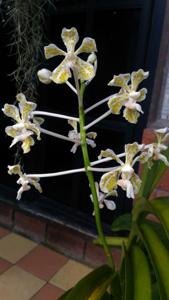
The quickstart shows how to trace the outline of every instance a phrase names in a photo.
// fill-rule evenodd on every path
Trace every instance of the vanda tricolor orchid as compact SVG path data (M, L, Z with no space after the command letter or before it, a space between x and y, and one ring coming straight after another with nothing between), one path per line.
M136 194L138 193L141 183L139 176L135 173L133 168L135 163L138 159L134 157L143 149L143 145L140 145L136 143L132 143L134 144L129 144L125 146L125 162L122 161L112 150L108 149L104 151L101 151L100 158L103 157L109 157L116 161L116 162L121 165L114 168L109 172L104 174L101 178L100 182L100 186L101 190L105 193L110 193L117 189L118 185L119 186L124 190L126 191L126 194L128 198L132 198L134 199Z
M137 90L139 85L142 81L148 77L149 73L150 72L145 72L141 69L139 69L139 70L130 74L121 74L117 76L114 76L112 80L110 81L108 85L112 86L119 87L121 88L119 92L111 97L108 102L108 106L112 112L112 113L117 114L119 114L122 107L123 105L125 108L123 114L124 118L131 123L137 123L140 113L143 113L141 106L139 103L146 99L147 89L143 88L139 90Z
M75 153L77 149L77 148L81 143L81 137L79 132L78 131L77 121L68 120L68 122L73 128L73 130L70 130L68 134L68 137L72 140L74 140L74 144L71 149L70 151L73 153ZM97 136L97 133L95 132L88 132L90 133L86 133L87 138L86 140L87 144L91 146L92 148L96 147L96 142L95 144L94 140Z
M34 139L31 137L35 134L36 135L38 140L40 140L40 131L39 126L43 123L43 119L41 118L36 117L32 117L31 113L35 110L37 106L35 103L27 101L25 95L22 93L18 94L17 94L16 98L18 102L19 102L18 107L14 105L6 104L2 110L3 111L5 115L9 117L15 121L15 124L11 126L6 127L5 131L7 135L13 138L13 140L10 146L10 147L14 146L17 142L22 142L22 148L24 153L28 153L30 151L30 147L34 145Z
M61 36L63 41L66 47L67 51L62 50L54 44L50 44L44 48L46 60L52 58L56 56L65 56L64 60L62 61L60 65L56 68L52 72L46 69L41 69L43 70L38 71L38 76L40 81L46 84L48 84L52 81L58 84L65 83L71 76L72 78L71 70L76 70L78 78L82 81L87 81L94 77L95 73L95 69L93 65L89 62L87 62L78 57L79 54L84 53L91 53L97 51L96 44L94 39L88 37L83 39L81 46L75 51L75 47L79 39L79 36L76 28L73 27L70 29L63 28Z
M19 176L19 179L17 180L17 184L21 185L17 193L17 200L20 200L23 192L30 190L31 186L29 185L33 185L41 194L42 190L42 189L39 183L39 178L33 178L29 177L21 171L21 168L19 164L11 166L8 166L8 172L10 175L14 174Z
M112 113L118 115L123 107L123 116L129 123L137 123L143 112L140 104L146 97L147 92L146 88L139 89L139 85L148 77L149 73L140 69L129 74L115 75L108 85L119 87L120 91L96 102L89 107L85 107L84 94L86 89L94 77L97 69L96 44L92 38L85 38L79 48L74 50L79 38L77 30L73 27L69 29L63 28L61 36L67 51L62 50L52 43L45 47L45 55L47 59L62 55L64 59L52 72L47 69L43 69L38 72L38 76L41 82L47 84L52 82L60 84L65 83L73 92L77 100L76 105L77 116L69 116L53 112L37 111L35 103L27 101L22 93L17 95L18 106L5 104L3 112L14 120L15 124L6 128L6 133L13 138L12 146L19 141L24 153L29 152L31 147L34 143L33 134L40 140L40 133L49 135L53 138L59 138L73 144L71 152L75 153L78 146L82 153L83 165L77 169L38 174L25 174L22 170L20 163L15 162L13 166L8 166L8 173L18 175L17 184L21 185L17 194L17 199L20 200L23 192L30 190L32 184L39 192L43 192L39 183L40 178L68 175L76 173L85 172L87 177L91 193L90 197L93 206L91 210L95 219L98 237L94 242L102 247L107 258L108 266L103 266L93 271L78 284L67 292L61 299L70 300L84 300L88 299L99 300L123 299L136 300L142 300L169 299L169 266L168 241L163 244L161 237L158 237L158 231L169 237L169 198L160 198L149 201L151 195L169 163L169 149L166 144L169 140L169 128L160 129L155 131L157 141L148 145L139 144L135 142L126 144L123 153L116 154L112 149L102 150L98 160L91 161L89 147L95 148L96 131L87 132L89 128L94 126ZM46 129L41 126L42 119L34 117L38 115L59 118L67 125L67 121L73 128L66 136ZM127 198L134 199L132 211L127 220L125 215L115 219L119 211L121 200L118 193L120 187L126 192ZM105 236L100 211L104 207L110 210L105 217L112 218L113 224L107 229L110 235L110 229L117 231L115 235ZM106 112L89 123L92 115L87 118L87 114L102 104L106 104ZM121 263L116 269L111 247L118 247L121 251ZM146 163L140 178L136 173L135 165L139 162ZM147 219L150 214L156 216L161 224L149 223ZM87 53L86 61L77 56L82 53ZM97 184L94 172L98 172L100 180ZM124 230L130 233L125 237L120 235ZM14 160L20 162L21 158L16 155ZM73 77L73 84L67 80ZM106 163L106 167L97 166ZM81 163L78 155L77 162ZM157 298L151 296L157 294ZM153 290L155 285L155 293Z
M146 145L143 152L140 156L140 162L143 163L147 162L150 169L153 164L153 160L154 161L160 160L163 161L166 166L169 166L169 162L163 152L167 150L167 145L165 145L169 143L169 128L165 127L166 128L155 130L154 132L156 136L156 142Z
M112 210L112 211L116 209L116 205L114 201L110 199L107 198L112 197L114 196L117 197L118 195L116 191L114 190L113 190L109 193L106 194L101 192L99 189L99 185L98 182L95 182L95 184L98 200L100 210L101 209L103 209L105 205L107 209ZM93 198L91 194L90 197L93 203ZM93 216L94 214L96 212L93 212Z

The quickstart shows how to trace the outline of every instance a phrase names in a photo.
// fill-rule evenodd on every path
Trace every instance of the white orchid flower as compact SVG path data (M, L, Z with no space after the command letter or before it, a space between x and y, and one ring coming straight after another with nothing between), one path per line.
M147 89L143 88L139 90L137 90L139 85L142 81L148 77L149 73L150 72L145 72L141 69L139 69L139 70L130 74L121 74L117 76L114 76L112 80L110 81L108 85L113 86L119 87L121 88L119 92L111 97L108 102L108 106L110 110L111 110L113 114L120 114L121 109L124 105L125 108L123 112L123 115L126 120L131 123L137 123L140 113L144 114L143 113L141 106L139 103L146 99ZM130 85L129 81L131 81Z
M23 192L30 190L31 186L29 185L33 185L41 194L42 190L42 189L39 183L39 178L33 178L29 177L21 171L21 168L19 164L11 166L8 166L8 172L10 175L14 174L19 176L19 179L17 180L17 184L21 185L17 193L17 200L20 200Z
M141 182L140 177L136 174L135 174L133 166L137 160L135 157L141 150L143 146L135 142L136 143L125 145L125 162L122 161L112 150L108 149L104 151L101 151L100 159L102 157L110 157L118 163L120 165L116 168L112 169L112 171L106 173L101 177L100 184L100 189L105 193L110 193L115 190L120 186L122 189L126 191L126 195L128 198L132 198L134 199L140 188Z
M76 28L72 27L70 30L65 28L62 30L61 37L66 47L67 51L62 50L54 44L50 44L44 48L46 60L60 55L65 57L58 67L51 72L49 70L45 69L38 71L38 76L40 81L47 84L51 81L56 82L54 83L60 84L65 83L71 76L71 70L76 69L77 74L78 78L82 81L87 81L94 77L95 73L94 67L91 62L87 62L78 57L79 54L84 53L91 53L97 51L96 44L94 39L88 37L83 39L81 46L75 51L75 47L79 39L79 36Z
M78 131L77 127L77 123L76 121L68 120L68 122L73 128L73 130L69 131L68 136L71 140L74 140L74 144L70 151L73 153L75 153L77 149L77 147L81 144L81 140L80 133ZM95 132L88 132L90 133L86 133L87 138L86 140L87 144L91 146L92 148L96 147L96 144L93 139L95 139L97 137L97 133Z
M5 104L3 109L2 110L6 116L10 117L11 118L15 121L15 124L11 126L5 127L5 131L7 135L13 138L13 140L10 146L10 147L14 146L17 142L22 142L22 148L24 153L28 153L30 151L30 147L34 145L34 140L32 136L36 135L38 140L40 140L40 126L43 122L42 118L31 117L31 113L35 110L37 106L35 103L27 101L25 96L23 93L19 93L16 97L19 103L18 106L7 104Z
M106 198L109 197L113 196L117 197L118 195L116 190L115 190L111 192L106 194L101 192L99 189L99 185L96 181L95 184L97 195L99 206L100 209L104 208L105 205L107 209L112 210L112 211L116 209L116 205L114 201ZM94 196L90 195L91 200L93 203L93 197ZM94 211L93 214L94 216Z
M150 169L152 166L154 161L160 160L163 161L166 166L169 166L169 162L166 157L162 152L166 150L167 150L168 147L166 145L169 141L169 128L166 127L162 129L158 129L154 131L156 136L156 142L146 145L145 146L143 153L141 154L139 159L141 163L143 163L147 162Z

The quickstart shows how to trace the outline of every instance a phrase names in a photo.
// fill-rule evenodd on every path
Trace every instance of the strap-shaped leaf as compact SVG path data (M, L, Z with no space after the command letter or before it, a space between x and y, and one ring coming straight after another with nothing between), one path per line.
M101 299L102 300L112 300L112 297L107 291Z
M123 250L124 252L123 257L124 257L122 265L122 273L124 274L121 274L122 289L122 290L124 293L123 299L126 300L132 300L133 298L133 275L132 266L129 254L128 253L124 246ZM122 277L122 276L124 276L124 280Z
M71 290L71 289L67 291L57 300L66 300L66 298L70 292Z
M111 290L113 298L114 299L116 299L121 300L122 298L121 286L120 277L118 273L117 272L113 279L111 286Z
M149 201L151 208L152 206L153 211L160 220L163 226L165 231L168 238L169 240L169 197L163 197Z
M165 247L156 233L151 227L150 225L146 224L139 224L141 236L146 247L153 266L157 279L158 282L161 300L169 300L169 251Z
M140 300L150 300L152 299L151 286L151 277L150 273L149 266L147 259L143 251L136 245L132 247L131 252L131 258L133 270L133 290L134 296L133 294L133 299Z
M121 215L114 220L111 226L112 231L120 231L125 230L129 231L131 228L131 223L132 217L131 219L131 214L124 214L122 215Z
M160 179L165 172L167 168L167 166L161 161L155 161L151 169L148 168L148 164L146 163L143 168L142 175L141 177L142 181L141 187L139 192L139 196L142 197L148 198L154 189L157 185ZM167 160L169 160L169 146L168 148L164 153L165 157L166 155Z
M75 286L68 294L66 298L62 298L65 300L73 300L77 299L84 300L101 300L105 293L109 285L111 284L113 277L114 274L109 266L105 265L98 268L90 273L85 277L78 282Z

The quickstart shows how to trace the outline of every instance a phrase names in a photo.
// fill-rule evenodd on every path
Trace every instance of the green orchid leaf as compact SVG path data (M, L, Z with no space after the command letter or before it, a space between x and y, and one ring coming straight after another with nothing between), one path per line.
M161 161L154 161L153 165L150 170L150 168L148 168L148 164L146 163L143 168L142 175L141 177L142 181L141 187L139 192L139 196L142 197L149 198L152 192L159 182L159 181L165 172L167 168L167 166ZM168 161L169 159L169 146L168 149L163 153L166 157Z
M151 227L158 235L158 236L163 244L165 245L165 247L169 249L169 241L165 232L164 228L161 223L158 223L151 220L146 219L145 221L144 219L144 223L145 223L151 226Z
M121 286L120 277L118 273L117 272L112 281L111 287L111 291L113 299L116 299L120 300L122 299L122 295Z
M163 197L149 201L149 203L152 208L153 213L158 217L161 222L163 226L165 231L168 238L169 240L169 197Z
M105 293L109 285L111 284L113 277L114 274L109 266L105 265L100 267L93 271L78 282L75 286L70 292L64 300L72 300L79 299L79 294L81 300L101 300Z
M102 300L112 300L112 297L107 291L101 299Z
M152 299L151 290L151 273L150 273L148 261L143 251L137 246L133 246L130 253L131 257L133 272L133 292L134 294L133 299L140 300L150 300Z
M141 237L144 243L147 250L154 269L158 284L160 293L161 300L169 300L169 252L162 242L161 241L156 232L152 229L150 225L143 223L139 225Z
M59 300L66 300L66 299L68 295L72 289L70 289L64 293L60 298L57 299Z
M122 264L122 270L120 275L122 290L123 294L123 298L121 298L125 300L129 300L133 299L133 276L132 265L129 253L126 250L124 245L123 250L123 256L124 258Z
M155 300L160 300L160 298L158 286L156 281L152 286L152 299Z
M112 231L116 232L117 231L121 231L125 230L130 231L131 227L131 214L127 214L129 213L121 215L114 220L111 226Z

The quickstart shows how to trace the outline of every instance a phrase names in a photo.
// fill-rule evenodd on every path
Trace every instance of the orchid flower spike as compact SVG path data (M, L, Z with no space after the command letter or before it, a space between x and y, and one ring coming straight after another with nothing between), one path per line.
M31 186L29 185L33 185L41 194L42 190L42 189L39 183L39 178L35 178L27 177L27 175L22 173L21 168L19 164L16 164L18 165L8 166L8 172L10 175L14 174L19 176L19 179L17 180L17 184L20 184L21 186L18 191L17 194L17 200L20 200L23 192L30 190Z
M112 210L112 211L116 209L116 205L114 201L109 199L106 198L109 197L113 196L117 197L118 195L116 191L116 190L111 191L113 192L107 193L106 194L101 192L100 193L99 186L99 185L96 181L95 184L97 195L99 206L100 209L104 208L105 205L107 209ZM94 196L90 195L91 200L93 203L93 197ZM94 216L94 211L93 214Z
M14 146L17 142L22 142L22 148L24 153L28 153L30 151L30 147L34 145L34 140L31 135L36 135L38 140L40 140L40 125L45 121L41 118L31 116L32 111L36 110L37 105L35 103L27 101L25 96L23 93L19 93L16 97L17 101L19 102L18 107L14 105L6 104L5 104L3 109L2 110L6 116L10 117L11 118L15 121L15 124L11 126L5 127L5 131L7 135L13 138L13 140L10 146L10 147Z
M136 160L135 157L141 150L142 146L135 142L136 143L125 145L125 162L122 161L112 150L108 149L104 151L101 151L101 154L99 158L104 157L110 157L118 163L120 165L116 167L118 168L112 168L112 171L106 173L101 177L100 184L100 188L102 192L106 193L110 193L117 189L119 185L123 190L127 191L126 192L126 196L129 198L133 198L134 199L140 188L141 182L140 178L139 177L134 171L133 167Z
M69 131L68 136L70 139L74 140L74 144L70 151L73 153L76 153L77 147L81 144L81 140L80 133L78 131L77 126L77 122L73 120L72 122L72 120L68 120L68 122L73 128L73 130ZM97 137L97 133L95 132L88 132L90 133L86 133L87 138L86 140L87 144L91 146L92 148L96 147L96 144L93 139L95 139Z
M146 162L148 163L148 167L151 168L153 164L153 161L162 160L166 166L169 166L169 162L164 154L161 153L166 150L167 150L167 146L166 145L169 141L169 128L165 127L166 128L156 130L154 131L156 136L156 142L149 144L145 146L145 149L142 154L141 154L139 159L141 163L145 163Z
M73 27L70 29L63 28L61 35L61 37L66 47L67 51L62 50L54 44L50 44L44 48L45 55L46 59L49 59L60 55L65 57L58 67L55 68L52 72L46 69L38 70L38 76L40 81L47 84L52 81L58 84L65 83L68 79L72 77L71 70L75 69L78 77L82 81L87 81L95 76L95 69L92 63L85 61L78 57L79 54L84 53L91 53L97 51L96 44L94 39L88 37L83 39L81 46L75 51L75 47L79 39L79 36L76 28Z
M131 123L137 123L140 113L144 114L143 113L141 106L138 102L141 102L146 99L147 89L143 88L139 90L137 90L140 83L149 76L149 72L145 72L141 69L139 69L139 70L130 74L121 74L117 76L114 76L112 80L110 81L108 85L113 86L119 87L121 88L119 92L111 97L108 102L108 106L110 110L111 110L113 114L120 114L121 109L123 105L125 108L123 112L123 115L126 120ZM130 85L129 81L131 81Z

